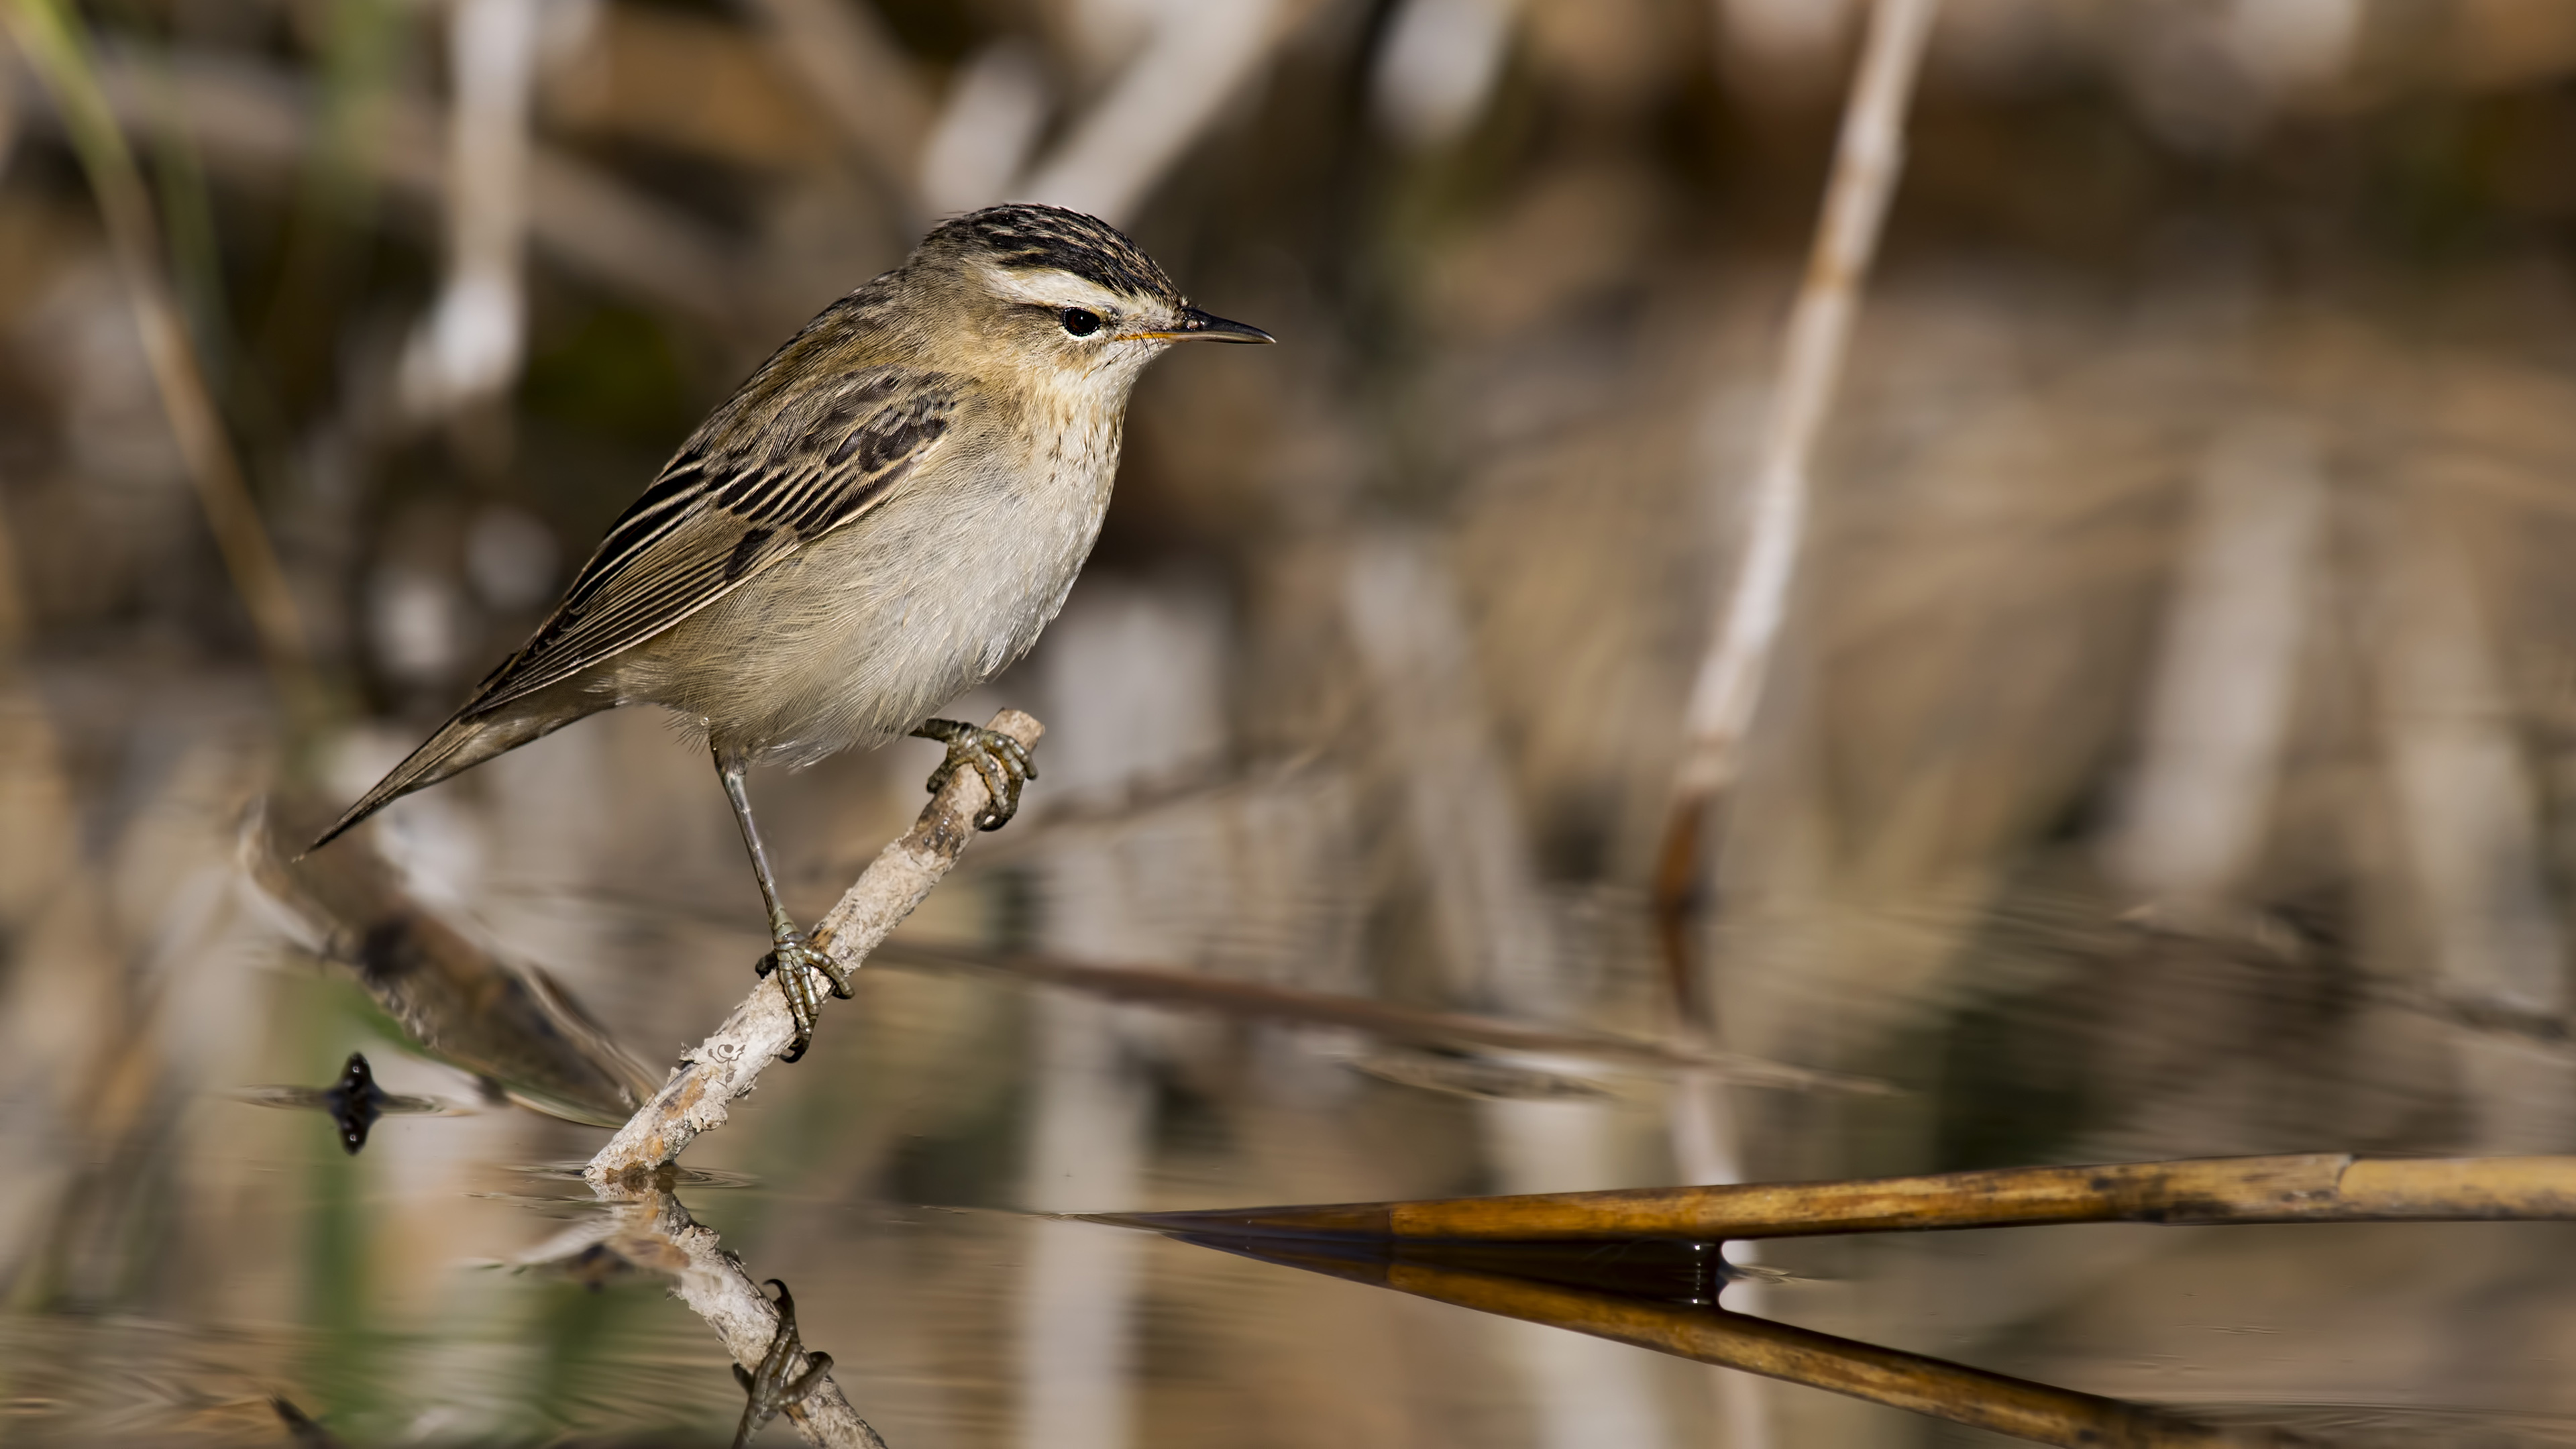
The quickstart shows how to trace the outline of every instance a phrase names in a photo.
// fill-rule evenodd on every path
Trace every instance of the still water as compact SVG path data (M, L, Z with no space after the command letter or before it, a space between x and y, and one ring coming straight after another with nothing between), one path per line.
M1672 1358L1209 1247L1027 1211L1033 1141L1048 1131L1049 1097L1009 1082L957 1103L935 1075L891 1087L866 1057L944 1020L967 1061L1096 1028L1130 1044L1058 1090L1108 1092L1142 1135L1093 1132L1090 1153L1129 1152L1137 1200L1084 1203L1110 1211L1405 1196L1479 1176L1476 1145L1503 1133L1645 1157L1657 1116L1642 1096L1495 1102L1392 1083L1283 1030L1233 1028L994 983L875 971L806 1064L777 1072L689 1157L678 1195L754 1275L792 1283L805 1346L828 1351L847 1396L892 1445L1719 1444L1747 1379ZM445 1110L384 1115L352 1156L329 1118L270 1091L210 1093L187 1105L158 1165L92 1164L98 1209L20 1287L4 1321L8 1431L24 1443L288 1443L272 1398L290 1400L342 1443L725 1443L744 1402L716 1337L649 1272L577 1246L600 1210L576 1169L600 1132L478 1100L470 1078L401 1052L347 980L282 966L270 981L328 1081L327 1042L367 1049L386 1090ZM2235 1425L2288 1427L2327 1443L2576 1444L2576 1397L2561 1348L2576 1325L2576 1228L2536 1223L2204 1228L2085 1226L1761 1244L1762 1275L1726 1286L1727 1303L1815 1329ZM1758 1422L1773 1444L1986 1444L1999 1437L1776 1383L1753 1393ZM1659 1249L1526 1266L1531 1279L1674 1304L1706 1299L1706 1260ZM793 1442L782 1421L757 1442Z

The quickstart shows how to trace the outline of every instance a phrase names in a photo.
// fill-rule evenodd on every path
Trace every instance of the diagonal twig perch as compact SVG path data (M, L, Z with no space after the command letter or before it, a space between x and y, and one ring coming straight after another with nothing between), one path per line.
M678 1295L715 1330L739 1365L759 1365L775 1344L781 1313L738 1261L670 1194L667 1168L694 1137L726 1120L728 1103L752 1090L759 1075L798 1035L777 977L764 978L711 1036L687 1053L662 1087L589 1163L584 1174L612 1210L612 1224L598 1240L629 1261L672 1277ZM857 969L898 922L911 913L957 862L990 795L977 771L959 769L923 810L910 831L884 849L810 934L810 943L845 969ZM813 1389L783 1411L803 1438L825 1449L884 1449L884 1443L858 1415L820 1362ZM1004 709L988 727L1033 747L1044 726L1026 713Z
M595 1188L642 1181L654 1170L673 1161L694 1137L726 1120L728 1103L751 1091L760 1073L795 1041L796 1029L776 977L764 978L711 1036L684 1055L680 1067L589 1163L585 1175ZM909 832L886 847L810 934L810 943L845 969L856 969L895 926L913 911L954 865L976 830L973 822L990 797L977 771L960 769L924 809ZM1031 746L1045 730L1035 717L1007 708L995 716L988 727Z

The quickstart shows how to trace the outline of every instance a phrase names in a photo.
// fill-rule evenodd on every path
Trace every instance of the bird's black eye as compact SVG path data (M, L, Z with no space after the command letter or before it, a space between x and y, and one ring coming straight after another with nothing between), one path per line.
M1086 337L1098 331L1102 324L1102 319L1098 314L1081 308L1065 308L1059 317L1065 332L1077 337Z

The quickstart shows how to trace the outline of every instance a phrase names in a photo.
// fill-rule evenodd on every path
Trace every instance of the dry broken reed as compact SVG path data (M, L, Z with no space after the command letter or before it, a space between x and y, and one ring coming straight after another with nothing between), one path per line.
M1840 1182L1743 1184L1389 1203L1100 1216L1099 1220L1165 1231L1523 1242L1671 1238L1708 1241L2076 1223L2135 1222L2177 1225L2349 1222L2532 1221L2576 1219L2576 1157L2461 1159L2379 1159L2330 1154L2012 1169Z

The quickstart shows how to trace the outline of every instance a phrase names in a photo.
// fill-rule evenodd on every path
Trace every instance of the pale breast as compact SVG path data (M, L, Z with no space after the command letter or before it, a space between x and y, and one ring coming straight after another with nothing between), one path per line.
M702 719L717 745L772 763L805 763L850 746L902 735L956 696L981 684L1026 652L1060 608L1101 530L1120 447L1120 409L1049 409L1048 426L1010 430L1023 444L961 448L915 476L877 510L814 543L622 659L614 685L623 702L654 702Z

